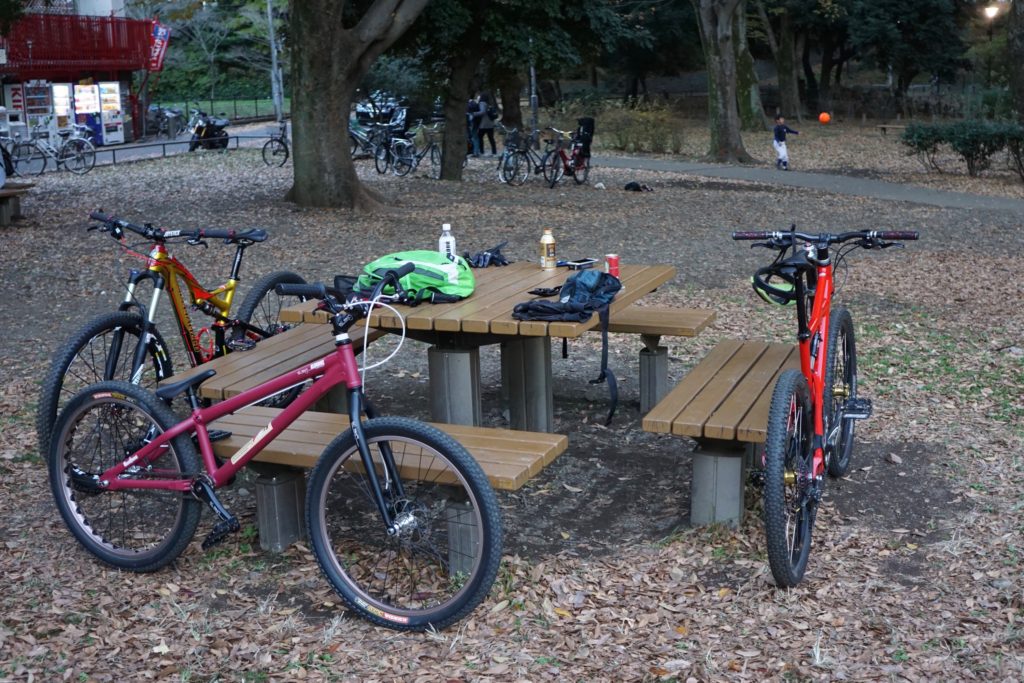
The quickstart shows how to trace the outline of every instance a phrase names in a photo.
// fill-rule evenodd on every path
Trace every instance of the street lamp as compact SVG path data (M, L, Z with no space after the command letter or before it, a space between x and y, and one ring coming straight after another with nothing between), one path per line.
M986 86L991 87L992 58L992 45L994 21L1000 10L999 6L993 2L984 8L983 13L987 20L988 52L986 60Z

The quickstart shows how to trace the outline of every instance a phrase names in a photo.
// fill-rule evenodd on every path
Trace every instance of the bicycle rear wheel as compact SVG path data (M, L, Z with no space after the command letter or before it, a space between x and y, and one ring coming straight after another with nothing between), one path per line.
M279 167L284 165L287 161L289 157L289 150L287 145L280 139L276 138L272 138L265 143L262 150L262 157L266 165L274 167Z
M365 421L364 430L386 506L393 517L397 533L388 533L372 495L352 430L347 430L326 448L310 476L305 517L313 551L323 572L350 609L374 623L398 630L440 629L461 619L485 598L496 576L501 554L502 534L499 505L485 475L463 446L436 428L409 419L390 417ZM382 463L389 452L399 476L389 478Z
M846 402L857 398L856 349L852 317L846 307L834 307L831 312L828 339L828 357L826 363L823 400L826 421L825 432L829 446L827 464L829 476L841 477L848 471L851 461L856 420L844 418Z
M577 157L575 160L575 166L573 178L576 184L580 185L584 184L588 181L590 168L590 161L589 157Z
M36 176L40 175L44 172L47 162L47 157L43 152L36 144L29 142L22 142L15 145L11 154L13 164L16 175L23 177Z
M181 554L193 537L199 521L201 510L199 500L181 493L155 489L105 490L99 486L98 476L178 422L168 407L148 391L124 382L103 382L89 387L74 396L58 420L48 456L48 466L51 489L63 520L77 540L91 553L104 562L119 568L140 572L154 571L168 564ZM170 442L157 458L146 465L129 469L123 477L136 480L160 478L189 479L198 472L198 460L189 436L184 434Z
M442 153L440 147L435 143L431 145L430 156L431 169L430 174L432 179L440 179L442 167Z
M395 142L392 148L393 166L393 174L402 178L412 172L418 164L417 152L416 147L412 142L406 141Z
M811 539L817 504L813 487L813 411L806 379L799 370L788 370L780 376L774 389L770 408L765 446L764 477L764 518L769 562L774 579L779 587L791 587L800 583L806 569L811 546Z
M385 144L379 144L374 151L374 156L375 168L379 174L385 174L390 170L392 162L392 152L389 146Z
M63 164L68 171L80 175L90 172L95 165L96 158L94 146L85 139L69 139L61 148L58 157L58 165Z
M126 312L114 312L97 316L80 328L63 343L54 357L43 382L37 409L36 425L41 455L45 457L58 413L75 394L88 385L105 380L133 381L132 365L136 349L142 341L143 320L139 314ZM136 376L136 383L144 387L154 388L158 382L173 375L173 366L167 345L155 327L146 341L145 363Z

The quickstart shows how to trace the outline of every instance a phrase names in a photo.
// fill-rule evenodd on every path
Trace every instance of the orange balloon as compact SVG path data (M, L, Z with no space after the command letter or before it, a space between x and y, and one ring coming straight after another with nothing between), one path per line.
M822 112L818 118L819 122L823 124L828 124L831 120L830 114L826 112Z

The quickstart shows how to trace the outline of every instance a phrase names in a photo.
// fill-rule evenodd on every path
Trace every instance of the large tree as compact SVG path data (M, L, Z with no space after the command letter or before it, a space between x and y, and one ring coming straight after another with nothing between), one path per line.
M1010 69L1009 86L1014 99L1014 104L1018 120L1024 123L1024 68L1020 68L1024 63L1024 1L1017 0L1010 5L1007 40L1009 63L1018 67Z
M404 33L424 9L429 0L377 0L362 2L339 2L335 0L292 0L291 5L292 105L294 181L289 197L300 205L354 208L370 208L378 205L378 199L358 180L347 142L348 117L354 92L374 61Z
M753 158L745 151L740 132L740 120L737 103L737 50L733 33L736 15L742 0L692 0L698 15L702 43L707 67L709 123L711 138L708 156L716 161L749 162Z
M766 39L774 58L777 72L779 92L779 106L776 113L801 121L802 116L797 69L795 32L791 9L782 0L756 0L757 11L761 19Z

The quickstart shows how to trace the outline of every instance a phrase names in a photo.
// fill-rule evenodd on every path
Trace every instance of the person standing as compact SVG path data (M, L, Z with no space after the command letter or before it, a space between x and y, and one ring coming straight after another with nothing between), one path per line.
M496 148L494 130L496 123L495 118L490 115L494 111L492 96L488 93L478 94L479 108L479 139L478 143L481 154L484 148L484 136L488 138L491 150L490 155L495 157L496 153Z
M776 124L773 131L773 146L777 154L776 169L788 170L788 152L786 142L786 134L799 135L798 131L791 129L785 124L785 120L782 115L778 115L774 118Z
M472 155L477 158L480 154L480 141L478 133L479 123L479 92L475 97L471 97L467 102L466 117L467 115L467 138Z

